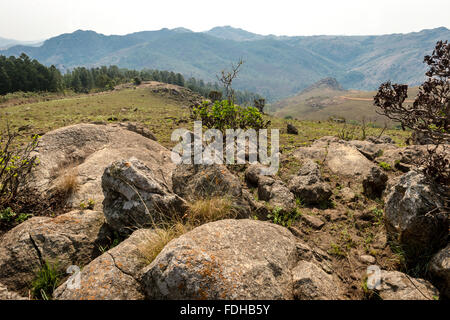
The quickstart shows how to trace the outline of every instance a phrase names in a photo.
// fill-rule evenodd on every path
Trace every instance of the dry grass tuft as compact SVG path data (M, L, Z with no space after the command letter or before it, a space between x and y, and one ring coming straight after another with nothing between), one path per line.
M148 240L141 244L139 249L146 264L150 264L158 255L167 244L172 240L182 235L192 229L182 223L176 222L173 226L162 229L156 229L155 231L156 235L148 239Z
M203 224L224 219L235 218L235 214L230 200L225 198L210 198L212 199L200 200L190 203L186 214L183 221L179 221L175 217L172 221L153 227L157 235L151 237L140 246L139 250L141 253L143 258L147 264L150 264L170 241L181 236L182 235Z
M232 207L231 201L229 199L225 198L214 197L214 198L202 200L202 199L189 204L187 215L187 220L189 224L194 226L198 226L205 223L231 218L235 218L236 215Z
M59 171L59 177L56 184L56 189L60 194L69 195L73 194L78 188L79 187L78 178L78 172L75 168L71 168L63 169Z

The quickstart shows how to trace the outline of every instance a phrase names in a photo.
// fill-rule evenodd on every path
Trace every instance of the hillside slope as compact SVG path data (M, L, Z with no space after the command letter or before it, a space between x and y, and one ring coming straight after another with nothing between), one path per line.
M370 122L374 122L381 125L388 119L376 113L376 108L373 104L373 98L377 92L372 91L344 90L336 80L332 78L328 78L320 81L307 88L294 96L280 101L273 104L268 107L268 111L278 117L291 117L303 120L326 120L330 118L343 118L347 120L362 121L363 118ZM407 102L411 102L414 98L418 91L418 87L412 87L409 89Z
M287 97L326 77L335 77L346 89L373 90L382 82L388 80L416 85L422 82L425 68L423 61L424 55L430 54L437 40L450 40L450 30L441 28L406 34L398 34L378 36L323 36L289 37L262 36L229 27L214 28L206 33L198 33L182 28L140 32L122 36L107 36L90 31L77 31L71 34L64 34L46 41L41 47L17 46L1 51L0 55L19 55L23 52L47 65L53 64L63 70L77 66L95 66L115 64L121 67L136 69L149 68L175 70L187 76L192 76L209 81L216 81L215 75L241 57L246 61L239 78L235 83L237 89L244 89L260 93L272 101Z

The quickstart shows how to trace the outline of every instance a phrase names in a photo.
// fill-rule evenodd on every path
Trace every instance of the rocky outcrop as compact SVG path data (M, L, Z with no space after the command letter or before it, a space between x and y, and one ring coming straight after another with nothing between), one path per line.
M324 278L324 270L318 260L314 258L315 252L306 245L299 242L287 229L271 223L252 220L223 220L201 226L170 242L149 266L143 269L143 284L148 298L153 299L291 299L296 298L313 299L315 294L308 291L312 288L317 291L316 296L326 299L334 298L337 292L335 282L333 294L329 290L330 276L328 272ZM308 259L308 264L300 263Z
M153 171L140 161L134 158L127 160L123 160L112 163L105 171L102 178L102 185L105 198L103 202L104 212L108 225L113 229L123 234L129 234L134 230L154 225L156 222L160 222L163 218L177 215L182 216L186 208L186 204L184 200L170 191L169 187L164 180L159 180Z
M153 299L292 299L292 283L290 271L294 266L296 258L296 248L294 236L284 228L270 223L250 220L224 220L201 226L175 240L171 241L158 256L144 271L143 282L148 298Z
M79 287L72 287L66 282L56 289L53 295L54 298L60 300L143 300L144 296L139 279L141 269L148 265L148 246L158 237L155 231L146 229L142 229L136 231L127 239L117 246L98 257L81 270L80 277Z
M110 233L106 227L103 213L94 211L74 211L54 218L40 217L31 218L8 232L1 238L0 247L0 279L9 289L20 292L28 287L37 272L45 261L58 267L64 274L67 267L71 265L83 266L99 255L99 246L107 244Z
M27 298L23 297L15 292L9 291L7 287L0 283L0 301L3 300L28 300Z
M431 260L429 266L429 270L435 281L436 286L438 286L442 295L449 299L450 299L450 244L449 244L437 253Z
M361 141L351 142L343 141L336 137L325 136L317 140L309 147L301 147L292 154L301 161L308 159L321 161L332 173L345 178L349 178L356 182L360 182L370 174L372 168L377 166L360 152L357 146L362 150L368 155L370 153L367 145L376 146L368 142ZM380 149L376 149L376 154L380 152Z
M28 187L44 199L48 199L60 189L64 189L65 181L71 179L75 181L73 190L61 190L69 191L67 195L68 207L79 208L81 202L85 202L90 199L94 200L96 210L102 210L103 193L101 187L101 178L105 169L111 162L132 157L137 158L154 171L155 176L160 179L166 178L168 186L171 187L171 173L175 166L171 161L171 152L153 140L152 134L145 129L132 123L116 125L77 124L52 131L42 136L36 155L39 160L39 164L35 169L28 183Z
M239 217L248 217L251 211L251 206L244 195L240 181L237 176L233 175L224 165L189 165L181 164L176 167L172 177L173 189L176 194L188 201L194 201L200 199L215 197L225 197L230 199L234 208L237 212Z
M342 293L338 283L332 275L328 274L315 263L308 261L302 261L292 270L293 280L293 291L295 299L302 300L339 300Z
M318 164L311 160L306 160L299 172L297 176L293 177L289 184L289 188L292 193L297 197L301 199L303 203L308 204L316 204L323 203L329 200L332 194L331 188L328 183L323 182Z
M264 201L268 202L273 209L277 208L287 212L294 210L296 205L295 198L286 185L281 181L272 176L263 175L264 166L257 164L248 167L245 173L245 178L248 185L258 188L258 199Z
M386 184L388 180L388 176L378 167L372 167L370 173L364 178L362 182L363 188L363 192L367 197L372 198L381 198L382 194L386 187Z
M384 300L433 300L439 297L439 293L437 289L427 281L422 279L412 278L403 273L396 271L381 271L381 283L377 289L378 295Z
M411 259L432 252L446 241L448 234L448 220L439 210L442 204L435 186L421 173L415 171L411 171L400 178L399 182L390 189L387 195L385 203L385 221L387 232L390 238L402 245L405 249L407 254Z

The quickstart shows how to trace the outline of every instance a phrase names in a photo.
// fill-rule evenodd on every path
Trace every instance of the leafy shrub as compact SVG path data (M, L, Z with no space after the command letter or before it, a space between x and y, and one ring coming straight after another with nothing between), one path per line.
M427 79L419 88L419 92L412 105L405 104L408 90L408 85L385 83L381 84L377 94L374 98L374 103L379 109L379 113L384 115L390 119L400 123L403 129L408 128L414 131L415 135L424 137L428 144L434 145L427 156L418 166L425 164L424 173L445 187L450 185L450 160L446 152L450 138L450 42L438 41L432 55L424 57L424 62L430 67L426 73Z
M381 162L380 161L379 166L386 171L388 171L392 170L391 165L385 162Z
M271 213L267 215L267 218L274 223L286 227L290 227L295 220L301 215L297 209L295 209L291 211L286 211L278 207L274 209L273 209Z
M8 126L6 133L0 133L0 209L4 208L10 205L15 199L31 171L38 163L38 158L32 153L37 149L39 136L35 135L32 139L32 141L23 147L18 147L19 144L18 139L19 134L15 132L14 133L10 131Z
M247 129L249 128L257 130L269 127L270 122L264 120L262 115L255 107L242 107L226 100L213 102L212 103L205 101L201 104L192 108L192 118L195 120L201 120L203 125L210 129L214 128L223 131L227 129Z

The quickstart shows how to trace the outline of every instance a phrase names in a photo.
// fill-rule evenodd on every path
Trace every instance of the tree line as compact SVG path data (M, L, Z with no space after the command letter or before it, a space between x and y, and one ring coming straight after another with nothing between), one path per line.
M13 56L10 57L0 56L0 95L19 91L26 92L60 92L66 90L71 90L77 93L88 93L94 91L100 91L111 90L117 85L132 82L139 84L143 81L155 81L183 86L207 98L211 91L218 91L223 93L224 89L220 87L218 83L205 82L192 77L186 80L182 74L169 71L165 71L146 69L140 71L121 68L114 66L105 66L93 68L78 67L63 74L54 66L47 67L23 53L17 58ZM245 91L235 91L235 101L240 104L251 103L256 99L262 98L257 94Z

